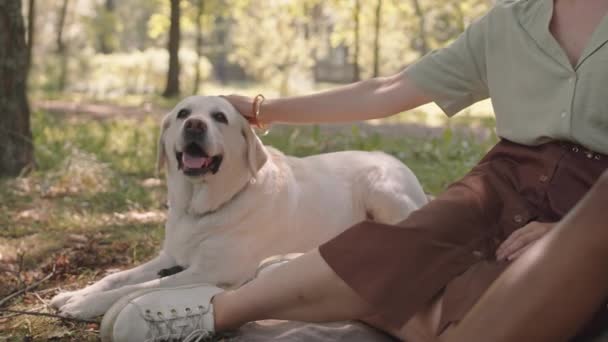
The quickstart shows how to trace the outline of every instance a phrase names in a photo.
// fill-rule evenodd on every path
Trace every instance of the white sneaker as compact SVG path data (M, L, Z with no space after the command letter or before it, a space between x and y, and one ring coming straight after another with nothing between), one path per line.
M198 284L172 288L164 288L144 289L130 294L122 298L112 305L103 318L100 329L101 340L105 342L121 342L125 341L134 342L153 342L171 340L182 340L186 342L200 341L211 336L214 331L214 314L211 302L212 298L224 290L207 284Z

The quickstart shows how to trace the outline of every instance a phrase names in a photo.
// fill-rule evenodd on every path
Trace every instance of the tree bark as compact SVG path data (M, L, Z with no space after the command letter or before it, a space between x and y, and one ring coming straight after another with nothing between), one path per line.
M58 19L57 26L57 34L56 38L57 54L59 56L60 64L60 68L58 82L58 90L61 91L65 90L65 88L67 81L67 48L65 43L63 39L63 35L67 12L69 0L64 0L62 5Z
M28 53L25 38L25 29L24 22L21 12L21 0L0 1L0 56L0 176L17 176L25 167L33 165L33 150L29 108L26 92L27 64Z
M354 48L353 65L354 69L353 76L353 81L358 81L361 79L359 62L360 56L360 23L361 1L359 0L355 0L355 6L353 14L355 27L354 28Z
M382 0L377 0L375 15L375 22L374 45L374 58L373 73L373 77L378 77L380 73L379 66L380 68L380 38L381 20L382 4Z
M28 13L27 36L27 64L28 72L31 67L33 54L32 54L35 36L35 17L36 13L35 8L35 0L29 0L28 5Z
M203 40L203 36L202 19L204 12L204 0L198 0L198 10L196 22L196 51L197 55L195 69L196 72L195 77L193 90L193 94L197 94L199 90L199 86L201 79L200 63L202 54Z
M165 90L162 95L165 97L174 97L178 95L180 91L179 86L179 55L178 57L180 41L180 0L170 0L171 4L171 17L169 37L168 47L169 57L169 64L167 76L167 82Z

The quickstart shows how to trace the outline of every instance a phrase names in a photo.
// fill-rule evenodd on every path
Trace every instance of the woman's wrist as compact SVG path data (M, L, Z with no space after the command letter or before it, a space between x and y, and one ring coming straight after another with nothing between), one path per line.
M273 108L273 104L277 101L273 99L266 99L260 106L260 111L258 119L261 124L264 125L269 125L277 121L275 115L275 114L272 109Z

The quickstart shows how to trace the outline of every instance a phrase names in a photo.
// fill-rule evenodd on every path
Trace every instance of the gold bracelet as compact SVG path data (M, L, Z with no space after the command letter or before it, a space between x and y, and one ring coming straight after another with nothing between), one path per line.
M256 125L259 129L266 130L266 129L265 125L261 123L260 119L261 113L261 108L262 104L265 100L265 98L262 94L258 94L254 99L253 106L253 115L255 122Z

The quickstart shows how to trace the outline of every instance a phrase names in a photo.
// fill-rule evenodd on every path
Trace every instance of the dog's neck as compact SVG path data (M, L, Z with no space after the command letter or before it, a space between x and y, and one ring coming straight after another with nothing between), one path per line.
M198 216L202 216L212 213L231 202L255 180L249 172L236 172L241 168L229 168L213 176L217 178L212 181L195 183L188 180L182 176L174 174L167 177L174 177L169 183L173 185L168 190L170 210L175 210L180 213Z

